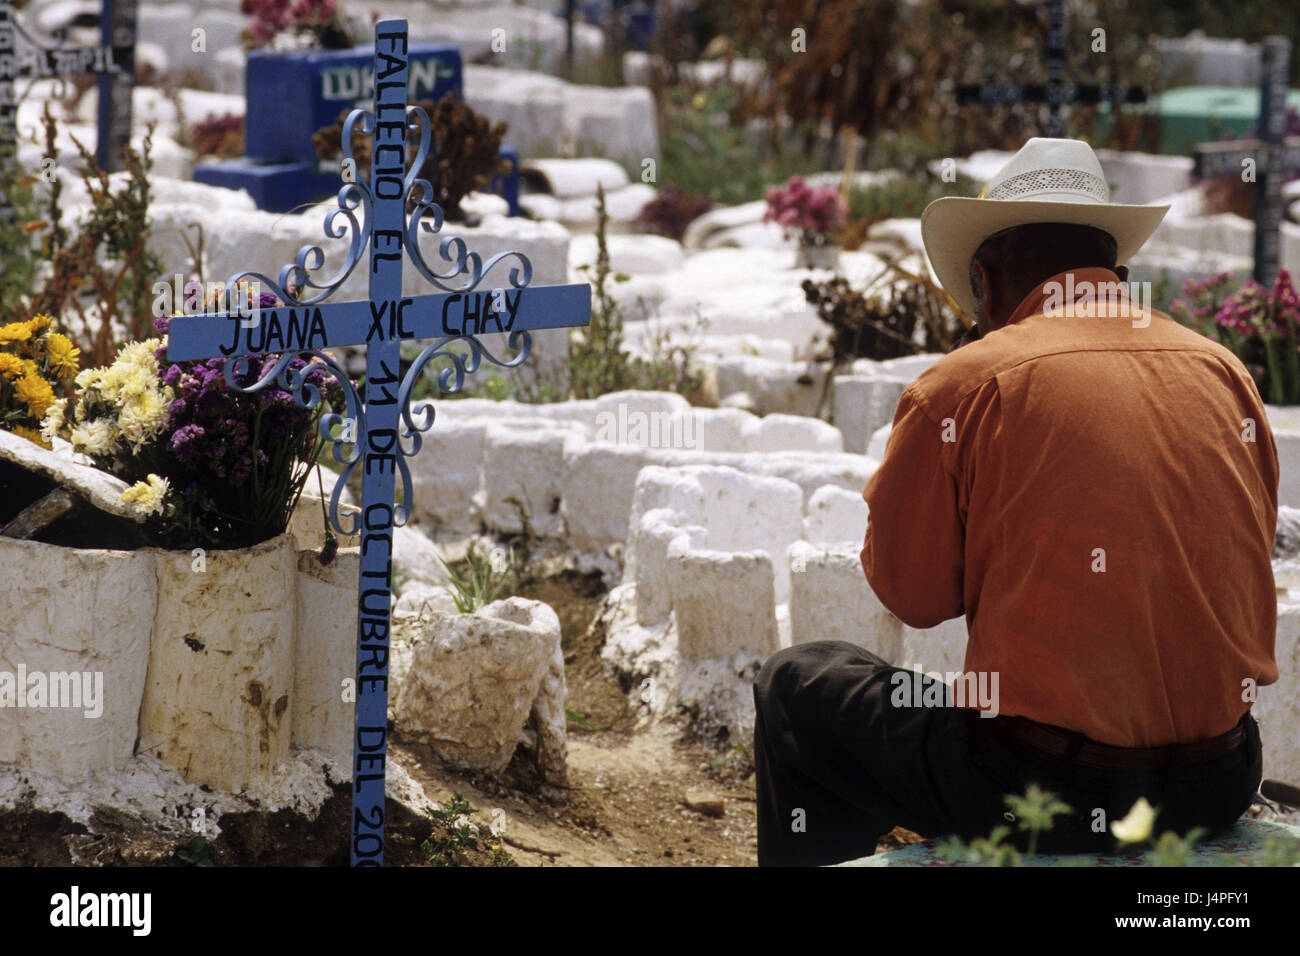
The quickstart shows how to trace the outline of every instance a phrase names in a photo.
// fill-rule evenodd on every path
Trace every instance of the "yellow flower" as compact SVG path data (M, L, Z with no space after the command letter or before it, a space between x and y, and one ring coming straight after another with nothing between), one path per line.
M80 352L66 336L56 332L51 332L44 338L51 371L55 372L59 378L66 378L76 373L79 368Z
M13 426L11 430L14 434L27 439L47 449L52 449L51 443L46 440L39 431L23 426Z
M38 314L27 321L27 324L32 336L42 331L49 327L53 321L52 317L46 314Z
M48 409L55 401L55 396L49 383L39 375L29 372L19 379L15 386L15 395L17 399L28 407L32 416L39 419L43 418Z
M1133 806L1124 818L1111 824L1111 830L1115 837L1123 843L1146 841L1151 835L1156 815L1154 808L1142 796Z
M164 509L164 500L169 488L168 480L151 473L147 480L136 483L121 494L121 501L142 514L162 513Z
M0 327L0 344L7 344L28 341L32 334L31 325L27 322L11 322Z
M17 356L7 352L0 352L0 375L12 380L22 375L26 370L24 367L24 360Z

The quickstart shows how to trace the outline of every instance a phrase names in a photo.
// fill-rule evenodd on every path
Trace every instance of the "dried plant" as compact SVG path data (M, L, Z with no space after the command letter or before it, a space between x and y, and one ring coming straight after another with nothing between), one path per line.
M90 212L70 236L61 224L60 184L56 176L50 185L45 219L28 222L23 226L29 233L48 229L39 247L20 251L37 267L32 273L34 281L22 297L7 303L11 319L24 320L39 314L55 315L80 349L88 365L106 365L112 362L120 342L146 339L152 332L152 283L164 271L161 263L147 247L152 124L144 137L142 154L128 147L125 153L125 176L115 183L97 165L94 155L73 137L84 164L81 174L91 200ZM56 156L57 124L47 105L43 118L47 155Z
M188 144L198 156L212 156L220 158L230 158L243 156L245 147L245 117L227 113L220 117L210 114L203 120L193 124L188 131Z
M801 284L807 301L816 307L819 317L831 326L829 359L837 367L857 358L885 360L928 351L950 351L967 328L960 316L937 286L891 262L864 290L854 290L843 276L835 276L823 282L805 281Z
M691 222L711 209L713 204L707 195L685 191L672 184L667 184L657 195L641 209L636 221L645 231L680 241Z
M507 127L503 122L494 124L449 92L438 101L424 100L418 104L430 116L432 147L419 175L433 186L434 199L448 220L456 221L465 218L459 202L469 193L485 189L495 175L507 173L509 167L501 161L500 151ZM342 127L349 111L343 111L335 124L317 131L312 137L317 156L323 160L335 160L341 156ZM368 180L371 160L371 142L354 129L353 152L359 179ZM416 145L408 140L408 162L413 161Z

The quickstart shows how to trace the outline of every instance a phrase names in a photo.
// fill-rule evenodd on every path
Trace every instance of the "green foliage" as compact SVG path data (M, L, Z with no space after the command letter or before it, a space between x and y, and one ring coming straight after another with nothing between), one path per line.
M673 185L685 193L706 195L714 204L735 205L761 199L767 187L787 180L789 176L806 168L807 162L803 156L778 151L770 158L756 161L756 145L745 131L731 123L730 114L737 101L736 92L724 84L707 91L697 91L684 85L667 88L662 104L660 177L665 185Z
M589 721L581 714L572 708L566 706L565 710L568 721L573 725L584 731L591 732L596 732L602 729L593 724Z
M999 824L985 837L977 838L968 843L957 837L949 837L937 845L937 855L954 862L988 866L1018 866L1032 863L1040 835L1051 830L1056 816L1072 813L1071 809L1053 794L1031 784L1024 796L1006 795L1005 801L1018 822L1018 828L1029 833L1028 852L1022 855L1015 847L1004 842L1012 834L1009 827ZM1154 818L1149 807L1140 799L1130 813L1131 820L1143 806L1148 814L1133 839L1121 841L1126 849L1137 849L1149 843L1147 862L1155 867L1181 867L1189 865L1196 845L1206 834L1204 828L1194 828L1183 837L1170 830L1157 835L1145 825ZM1300 840L1270 836L1250 865L1269 866L1300 866ZM1085 855L1067 855L1061 861L1061 866L1091 866L1094 862ZM1214 859L1215 865L1244 865L1243 860L1221 853Z
M952 837L940 843L937 849L939 855L954 862L986 866L1011 867L1021 865L1021 855L1013 846L1002 843L1010 833L1010 828L1000 825L993 829L987 838L976 838L969 844L956 837Z
M620 307L607 286L611 276L617 281L626 281L626 276L612 275L606 239L607 216L603 186L597 186L597 257L595 265L591 317L587 327L574 330L570 338L569 368L571 389L575 398L585 399L632 387L633 380L630 356L624 345L623 320ZM582 271L590 271L590 266L582 266Z
M1051 830L1054 816L1070 814L1071 810L1069 806L1056 799L1054 795L1043 790L1036 785L1031 785L1024 796L1007 795L1005 799L1012 813L1017 818L1019 830L1029 831L1029 844L1028 851L1031 856L1035 853L1039 835Z
M419 847L426 855L430 863L436 866L462 866L470 863L467 850L480 850L478 827L470 823L469 818L477 812L461 794L455 793L447 806L435 809L431 816L447 830L445 836L432 835ZM512 867L517 865L503 846L494 843L486 848L490 854L490 862L493 867Z
M1300 866L1300 840L1286 837L1267 837L1264 843L1257 862L1258 866L1267 866L1290 867Z
M443 561L450 578L453 601L460 613L471 613L511 593L519 582L519 571L513 546L506 557L502 558L499 551L495 555L483 552L476 541L469 549L466 556L467 571L463 574Z
M1182 867L1188 865L1195 845L1207 832L1202 828L1193 828L1184 838L1171 831L1160 834L1155 841L1149 855L1150 864L1159 867Z
M209 849L206 838L202 836L195 836L176 849L169 865L176 867L210 867L214 866L209 854Z
M40 260L33 246L30 224L36 219L36 213L31 177L19 176L16 165L6 169L0 165L0 190L7 194L14 217L8 221L0 219L0 262L4 263L0 271L0 323L9 321L19 303L34 288L40 269Z
M439 866L457 866L465 864L464 850L478 848L476 830L468 825L468 817L477 811L457 792L448 805L433 811L434 818L445 826L448 832L445 836L431 835L420 847L432 864Z

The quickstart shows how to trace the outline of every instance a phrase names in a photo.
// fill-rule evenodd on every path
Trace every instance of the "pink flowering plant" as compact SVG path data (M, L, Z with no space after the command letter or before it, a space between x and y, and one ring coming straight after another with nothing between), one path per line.
M1238 285L1234 274L1226 272L1201 280L1189 280L1183 287L1184 298L1175 299L1170 306L1170 314L1184 324L1221 343L1236 355L1251 373L1262 397L1270 404L1283 405L1300 404L1300 298L1287 271L1280 269L1270 290L1252 279Z
M800 175L793 175L784 186L769 187L765 197L768 206L762 222L774 222L781 226L787 237L797 232L801 246L821 246L831 244L831 236L845 224L845 206L836 189L832 186L810 187Z
M308 40L311 44L327 49L346 49L356 44L356 38L351 25L340 9L337 0L241 0L240 12L253 18L251 25L244 33L245 44L255 47L271 45L281 35Z

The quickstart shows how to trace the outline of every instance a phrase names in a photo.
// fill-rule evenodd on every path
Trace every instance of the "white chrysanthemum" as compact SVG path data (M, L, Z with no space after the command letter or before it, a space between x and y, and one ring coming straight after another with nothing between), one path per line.
M74 383L79 389L98 388L105 370L101 368L87 368L78 373L74 379Z
M127 366L136 368L146 373L156 376L158 367L155 352L162 344L161 339L155 338L147 340L129 343L120 350L113 366Z
M53 439L60 434L64 424L64 415L68 400L63 398L57 400L48 410L42 421L41 430L42 438L48 443L53 444Z
M144 514L163 513L164 501L169 488L169 481L154 474L150 474L146 481L138 482L122 493L121 501L130 506L139 513Z
M1122 842L1139 842L1147 840L1151 835L1156 815L1155 809L1141 796L1125 817L1111 824L1111 832Z
M162 391L150 388L124 402L118 417L118 426L126 440L137 450L153 438L164 426L167 420L170 401L170 390Z
M118 442L118 433L110 419L102 418L79 423L72 428L69 438L74 451L94 455L110 455L116 450Z

